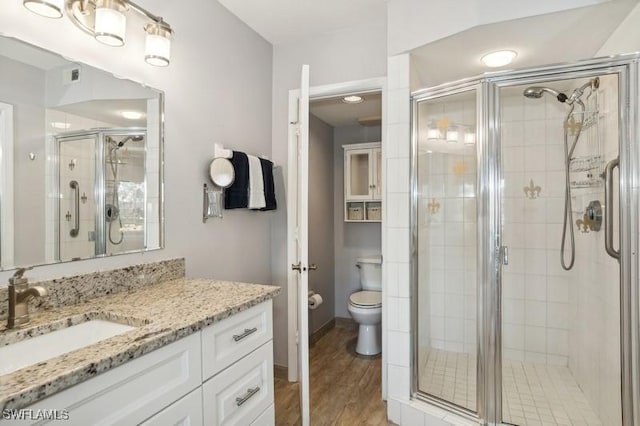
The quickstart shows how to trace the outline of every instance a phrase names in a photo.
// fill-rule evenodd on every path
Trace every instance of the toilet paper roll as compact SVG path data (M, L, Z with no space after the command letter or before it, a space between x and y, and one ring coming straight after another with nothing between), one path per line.
M319 305L320 305L324 302L323 301L322 297L318 294L314 294L308 298L308 303L309 309L313 310L317 309Z

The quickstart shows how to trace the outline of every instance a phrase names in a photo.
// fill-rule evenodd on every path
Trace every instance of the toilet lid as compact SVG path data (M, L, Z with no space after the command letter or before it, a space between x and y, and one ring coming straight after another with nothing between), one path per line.
M376 307L381 306L381 291L361 291L351 294L349 299L351 304L363 307Z

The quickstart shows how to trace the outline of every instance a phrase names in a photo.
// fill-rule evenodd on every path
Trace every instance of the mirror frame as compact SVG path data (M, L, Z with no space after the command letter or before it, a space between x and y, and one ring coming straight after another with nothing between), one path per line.
M164 158L165 154L165 95L164 91L132 78L122 76L85 62L79 59L70 59L59 53L7 34L0 33L0 36L59 57L72 64L80 64L100 71L115 79L128 81L157 92L159 105L158 113L159 117L158 130L159 134L158 143L159 148L158 163L158 220L159 232L158 247L112 253L99 254L88 257L75 258L70 260L58 260L54 262L47 262L45 258L42 263L21 265L17 264L14 257L12 266L4 268L2 264L2 254L0 250L0 272L12 271L22 267L33 267L55 265L67 263L105 258L122 255L141 254L165 249L165 233L166 235L164 180L165 172L164 168L165 162ZM0 185L0 218L4 218L2 200L8 194L4 194ZM6 245L2 241L2 235L4 234L3 223L0 221L0 249ZM0 161L0 177L4 174ZM11 236L15 239L15 235L12 229ZM13 139L14 131L9 134ZM12 117L15 123L15 111ZM0 126L0 136L3 130ZM15 192L12 187L10 193Z

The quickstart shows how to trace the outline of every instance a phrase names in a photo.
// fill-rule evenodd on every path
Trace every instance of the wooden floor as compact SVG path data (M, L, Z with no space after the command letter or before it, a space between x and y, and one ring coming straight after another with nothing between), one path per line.
M310 379L311 425L388 425L386 414L386 404L381 398L381 357L371 359L356 357L354 349L358 331L342 328L334 328L310 347ZM275 378L275 399L276 425L300 425L300 420L298 383L289 383L286 379Z

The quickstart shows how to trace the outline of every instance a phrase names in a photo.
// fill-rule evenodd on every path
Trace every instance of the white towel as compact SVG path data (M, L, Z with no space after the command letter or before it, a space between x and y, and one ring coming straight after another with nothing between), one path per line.
M264 181L260 159L257 156L247 155L249 162L249 192L248 209L260 209L266 207L266 204L264 190Z

